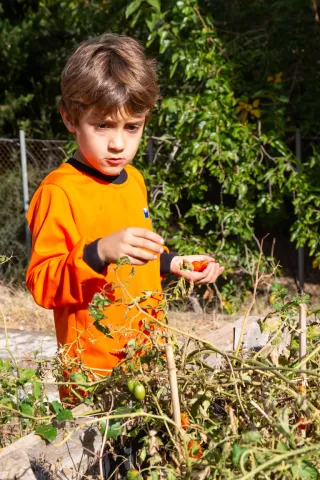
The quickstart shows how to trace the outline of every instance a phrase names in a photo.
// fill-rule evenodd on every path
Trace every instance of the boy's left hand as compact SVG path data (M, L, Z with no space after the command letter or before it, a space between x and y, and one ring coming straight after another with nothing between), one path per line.
M215 282L218 276L223 272L224 268L220 267L219 263L214 260L214 258L208 255L190 255L188 256L177 256L172 259L170 269L171 267L171 273L178 276L183 277L187 280L195 283L193 284L206 284ZM198 272L190 270L184 269L180 269L184 261L188 264L197 261L197 262L206 261L209 263L202 272Z

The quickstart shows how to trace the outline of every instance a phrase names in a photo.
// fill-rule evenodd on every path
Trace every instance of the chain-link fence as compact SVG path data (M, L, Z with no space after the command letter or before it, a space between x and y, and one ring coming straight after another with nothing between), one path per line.
M70 154L70 142L61 140L51 140L25 139L24 132L20 131L19 139L0 138L0 255L12 256L11 260L0 267L0 279L9 282L23 281L31 248L31 238L25 219L25 215L29 204L29 200L41 182L49 173L60 165ZM151 135L148 139L147 150L144 154L150 163L156 160L157 152L153 152L153 141Z
M0 272L1 280L12 281L23 280L30 249L30 237L26 228L25 213L28 206L28 199L32 197L35 190L48 173L59 166L66 157L65 147L68 141L25 139L25 149L21 148L25 136L20 134L20 139L10 139L0 138L0 254L12 257L11 261L2 266Z
M68 141L50 140L25 139L28 170L33 169L37 171L39 176L39 182L41 182L49 172L58 167L66 156L64 148ZM2 174L9 169L21 169L21 158L20 139L10 139L0 138L0 173Z

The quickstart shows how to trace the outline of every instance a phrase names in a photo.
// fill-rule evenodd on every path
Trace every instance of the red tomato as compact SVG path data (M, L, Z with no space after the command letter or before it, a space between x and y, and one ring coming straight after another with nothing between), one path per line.
M298 427L301 430L305 430L307 429L307 425L304 423L303 422L305 421L305 417L300 417L298 421L297 429Z
M200 261L196 261L192 262L193 267L195 272L203 272L207 266L208 265L208 261L204 260Z
M199 272L203 272L206 268L208 265L208 263L218 263L214 260L202 260L200 261L196 261L192 262L193 268L194 269L193 271Z
M187 429L190 424L190 421L189 416L187 412L182 412L181 415L181 427L185 430Z
M306 391L306 387L303 385L299 385L298 387L298 391L301 393L305 393Z
M201 458L203 451L202 447L199 442L198 442L195 440L191 440L188 444L189 456L190 458L194 458L198 459Z

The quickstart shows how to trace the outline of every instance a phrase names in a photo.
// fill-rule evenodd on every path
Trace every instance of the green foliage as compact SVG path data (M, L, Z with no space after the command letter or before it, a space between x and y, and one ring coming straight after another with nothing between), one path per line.
M320 98L318 73L320 32L309 0L278 1L210 0L135 0L63 2L48 0L35 4L29 1L3 3L0 24L0 41L4 45L0 76L0 130L9 136L17 135L17 125L24 126L28 135L65 137L66 133L57 113L60 73L70 50L83 39L109 30L132 35L148 46L148 54L158 59L162 98L157 106L149 127L153 136L154 162L149 164L145 157L146 141L142 145L136 164L142 169L148 183L154 227L165 237L172 250L185 254L211 252L226 266L225 275L247 270L244 257L245 249L257 254L255 237L282 232L298 246L306 246L309 253L320 261L319 237L320 215L320 157L318 139ZM6 219L6 233L0 251L8 255L12 252L25 267L22 221L9 223ZM303 161L298 161L292 152L296 127L300 127L302 136L311 139L303 142ZM16 197L15 206L22 203Z
M36 428L35 433L40 436L45 440L52 442L56 439L57 433L57 428L49 424L43 424L45 425L41 425Z
M238 479L269 477L276 480L318 479L320 470L319 451L320 422L318 397L320 376L318 372L320 336L319 312L307 312L313 320L307 331L308 370L303 371L297 366L298 352L294 349L276 365L265 347L259 351L241 349L239 353L219 350L216 346L189 333L178 330L179 340L172 334L171 328L150 315L143 307L145 298L137 297L124 304L129 308L133 305L146 317L144 327L140 332L127 325L121 326L123 334L130 336L131 340L123 351L123 358L110 374L103 378L91 371L77 358L68 357L69 346L63 346L52 364L57 380L75 394L78 401L91 405L92 410L86 409L85 414L70 410L70 403L49 402L45 394L40 395L39 384L46 388L42 378L48 365L39 360L39 369L20 368L15 361L0 361L0 414L2 431L10 431L19 422L20 436L33 431L48 442L55 442L59 431L62 443L68 441L72 432L86 426L99 428L114 459L119 458L117 446L135 445L127 478L160 478L164 471L169 479L215 478ZM283 337L285 327L297 334L297 314L300 303L308 300L305 296L299 296L291 302L286 301L287 291L276 282L271 292L282 302L282 310L270 312L261 323L264 328L269 318L276 315L282 327L275 330ZM178 381L176 385L179 403L187 420L180 429L172 419L173 388L169 381L169 370L166 354L169 345L173 348ZM185 296L185 282L181 279L165 293L167 302L175 299L178 291ZM93 297L92 304L102 309L108 309L110 301L105 291ZM138 396L128 388L133 379L143 390L143 396ZM212 367L210 359L223 357L221 368ZM273 345L274 331L269 330L268 348ZM3 447L10 442L4 434L0 439ZM82 417L81 424L73 424L78 416ZM120 262L115 269L115 276L121 266ZM121 450L121 461L126 457ZM66 381L65 370L70 372ZM307 386L301 384L303 378Z

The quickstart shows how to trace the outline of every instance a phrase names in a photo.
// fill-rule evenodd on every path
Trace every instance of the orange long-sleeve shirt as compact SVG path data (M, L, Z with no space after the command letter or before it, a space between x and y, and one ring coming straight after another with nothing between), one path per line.
M54 319L58 344L62 345L74 343L71 353L81 357L88 367L97 370L108 371L117 364L122 355L121 351L127 342L126 332L114 333L114 338L108 338L93 326L93 319L88 312L88 305L92 300L94 294L102 289L105 284L112 283L118 284L112 264L106 267L99 273L89 266L84 259L84 249L97 239L127 227L153 228L148 214L147 195L143 177L133 166L128 165L123 172L124 180L122 184L112 183L109 178L98 172L94 176L93 169L81 167L74 161L64 164L47 176L33 196L27 216L27 220L32 234L33 241L31 258L26 277L27 285L37 303L45 308L54 310ZM131 265L123 265L118 269L117 274L122 282L131 282L126 287L133 298L141 295L142 290L161 292L160 261L157 259L135 269L135 276L128 278L131 269ZM122 298L123 303L113 304L106 309L107 318L101 322L105 325L126 326L135 329L141 328L142 315L134 309L128 311L124 303L129 301L129 297L119 288L114 289L112 296L115 300ZM159 302L160 295L156 295L147 303L154 306Z

